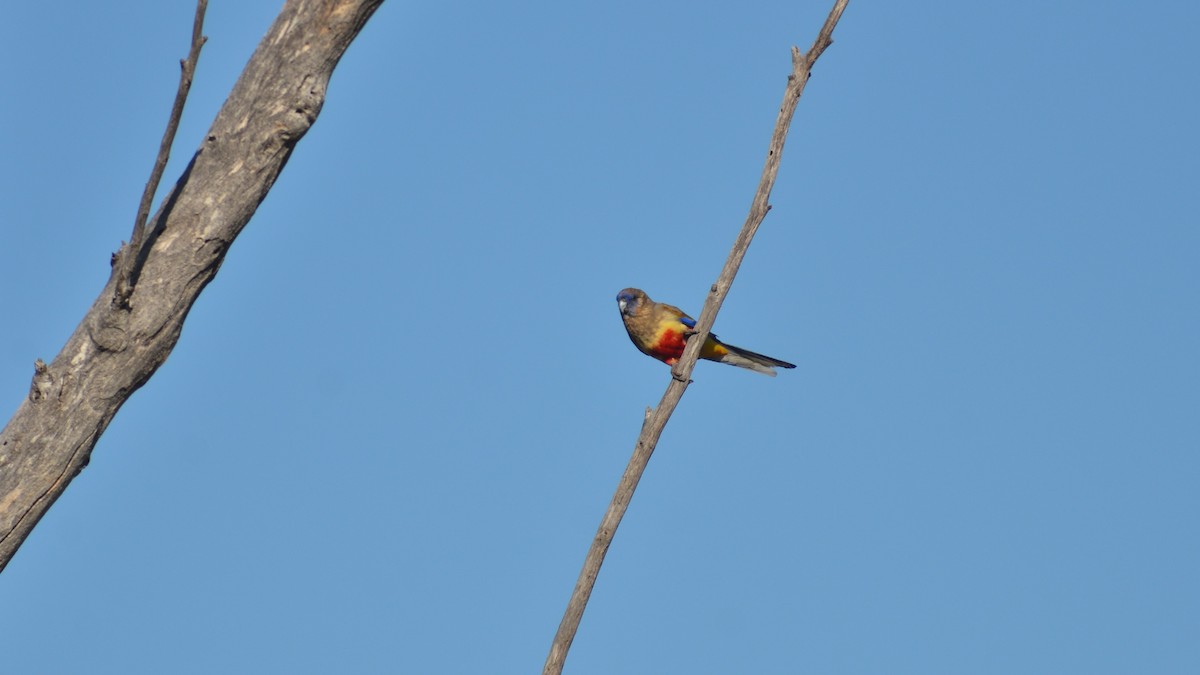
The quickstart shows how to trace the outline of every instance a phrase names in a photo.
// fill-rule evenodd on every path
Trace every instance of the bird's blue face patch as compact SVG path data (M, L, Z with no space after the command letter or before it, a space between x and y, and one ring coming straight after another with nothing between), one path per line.
M622 292L617 297L617 301L622 314L632 314L636 309L638 302L633 294Z

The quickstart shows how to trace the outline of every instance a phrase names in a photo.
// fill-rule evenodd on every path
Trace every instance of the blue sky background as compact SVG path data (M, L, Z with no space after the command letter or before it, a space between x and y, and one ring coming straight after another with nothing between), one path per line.
M621 328L613 296L629 285L697 314L750 204L789 66L789 45L809 46L832 2L407 3L387 1L336 71L324 112L193 311L172 358L118 415L83 471L0 576L0 670L10 673L538 673L591 538L632 449L645 407L659 401L669 369L635 352ZM612 548L567 664L568 673L1200 673L1200 132L1196 49L1200 8L1195 2L1016 2L851 3L801 102L768 215L716 324L725 339L799 364L776 379L704 362L663 438ZM109 256L127 236L170 106L191 27L191 2L14 3L0 29L0 52L9 69L0 111L0 398L6 419L26 393L34 358L53 358L105 282ZM175 180L280 4L212 0L203 54L164 189Z

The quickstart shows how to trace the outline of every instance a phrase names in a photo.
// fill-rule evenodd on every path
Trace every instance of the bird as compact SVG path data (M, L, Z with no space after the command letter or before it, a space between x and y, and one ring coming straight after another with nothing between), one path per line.
M616 297L624 325L633 344L642 352L669 365L677 363L684 350L686 339L694 334L695 320L677 307L668 304L655 302L642 290L635 288L624 288ZM724 343L710 332L701 350L700 358L744 368L773 377L777 375L775 367L790 369L795 368L793 364Z

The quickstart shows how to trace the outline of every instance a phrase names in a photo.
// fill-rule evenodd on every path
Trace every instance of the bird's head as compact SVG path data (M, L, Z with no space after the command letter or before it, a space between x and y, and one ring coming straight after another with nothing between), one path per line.
M626 288L618 293L617 298L618 305L622 315L628 316L632 316L636 314L643 303L649 301L648 297L644 292L639 289L633 288Z

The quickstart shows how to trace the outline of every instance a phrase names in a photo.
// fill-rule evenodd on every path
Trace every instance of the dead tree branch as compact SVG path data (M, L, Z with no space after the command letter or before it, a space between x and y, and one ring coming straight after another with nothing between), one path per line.
M544 665L543 675L560 674L608 549L664 428L687 387L702 346L710 331L754 235L770 208L769 199L780 165L785 140L793 117L814 63L832 42L832 34L849 0L837 0L810 50L803 54L796 48L792 48L793 65L769 147L761 179L749 212L717 281L711 287L695 328L695 335L690 338L682 356L672 370L672 379L657 408L648 412L632 456L595 536Z
M184 172L154 216L122 251L105 287L55 359L48 365L38 360L29 394L0 434L0 571L4 568L41 517L87 463L96 442L125 401L152 376L174 348L190 308L219 269L227 251L273 185L295 147L320 114L331 75L342 55L383 0L288 0L259 45ZM192 68L199 44L202 8L198 13L190 56ZM138 258L136 275L126 276L130 260Z

